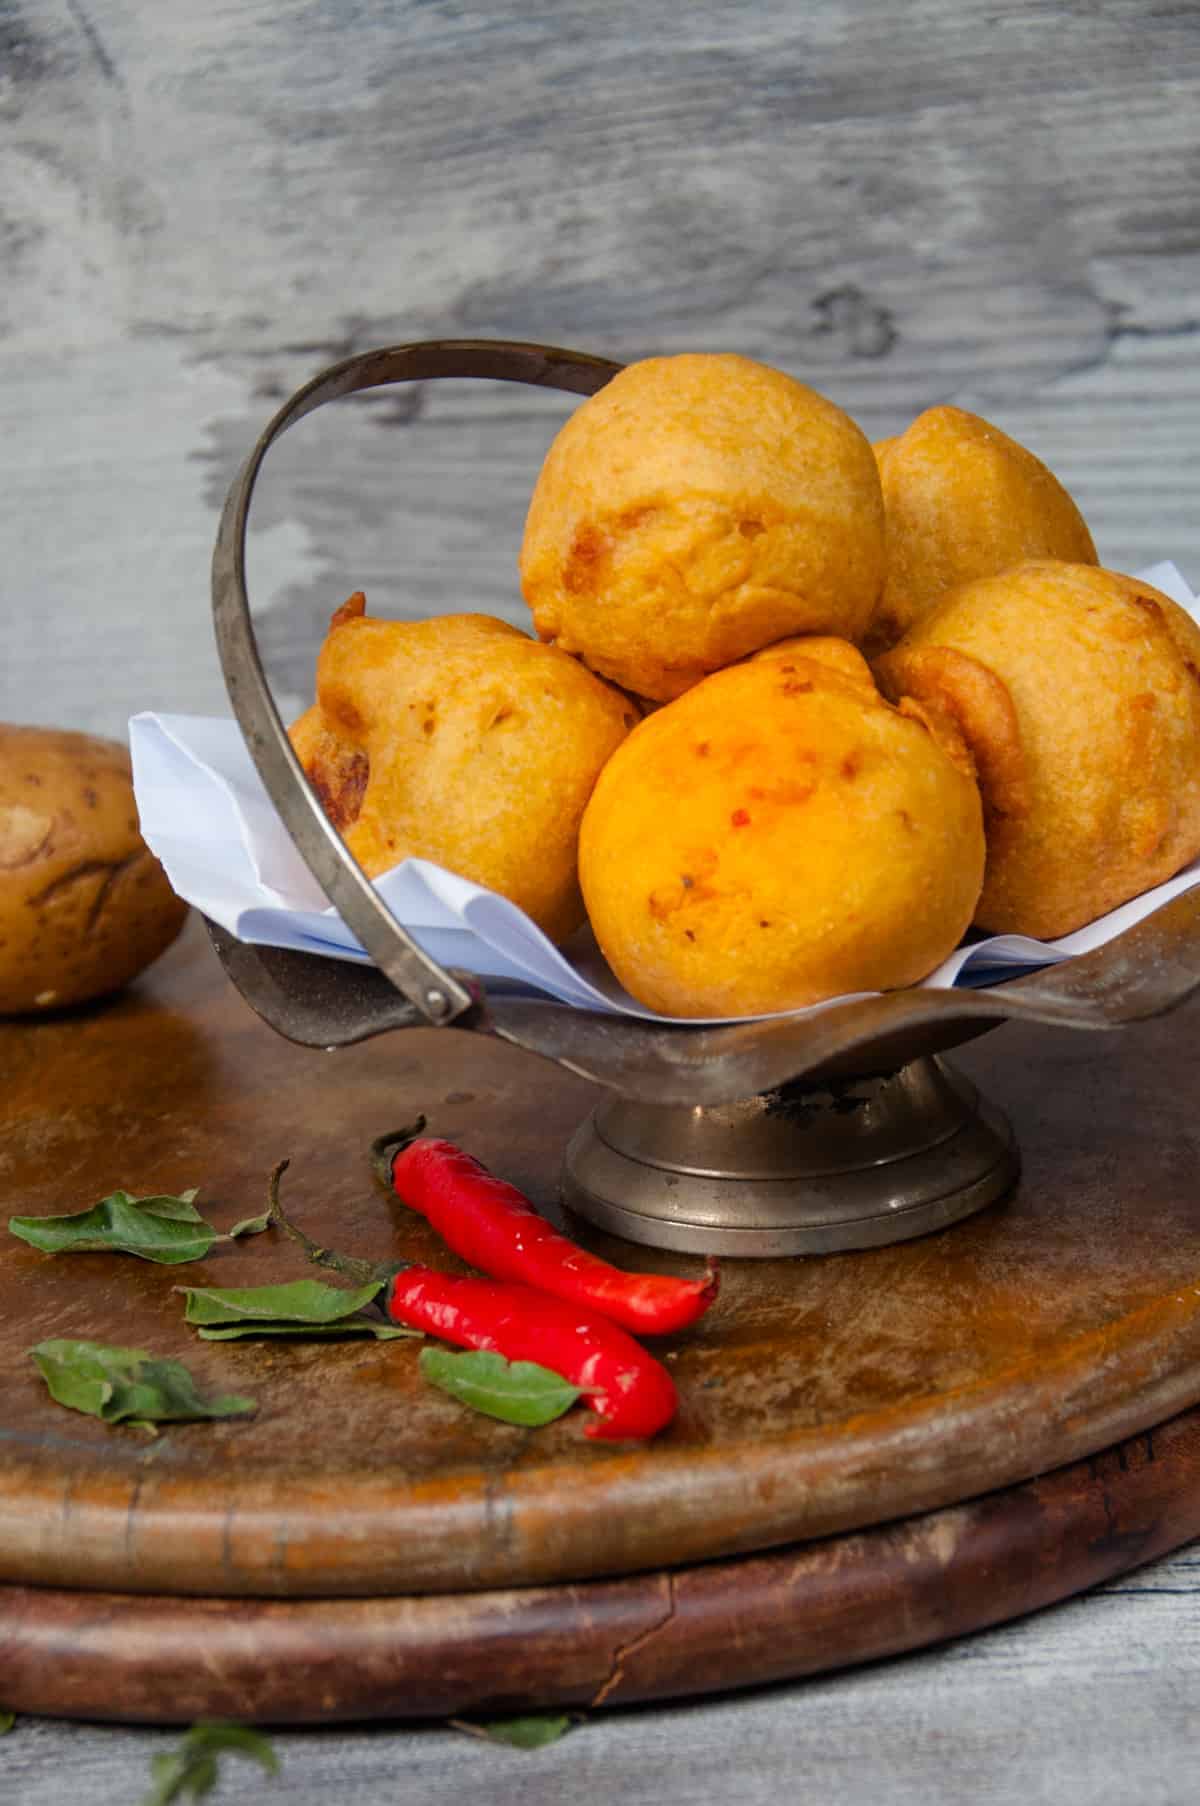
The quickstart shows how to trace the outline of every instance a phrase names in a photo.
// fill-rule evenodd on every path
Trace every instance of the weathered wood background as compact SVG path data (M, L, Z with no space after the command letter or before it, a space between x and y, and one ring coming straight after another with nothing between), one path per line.
M208 561L220 498L277 400L327 361L374 344L423 336L502 335L570 344L625 359L661 349L731 348L771 360L826 391L880 435L937 399L972 405L1030 444L1077 494L1106 562L1120 569L1170 556L1200 579L1200 11L1188 0L915 0L901 9L862 0L698 0L673 8L629 0L206 0L0 0L0 717L118 732L139 707L221 711L225 705L208 626ZM1195 1797L1196 1563L1186 1554L1089 1600L942 1652L739 1701L601 1720L540 1756L513 1756L440 1731L283 1738L290 1797L315 1803L336 1790L398 1798L586 1801L617 1789L632 1803L772 1799L1174 1802ZM565 398L432 384L343 404L305 423L272 455L257 504L251 578L268 660L286 707L304 698L327 612L355 586L384 614L481 606L523 620L514 567L528 490ZM161 1735L39 1725L0 1744L0 1793L27 1806L134 1800ZM246 1770L243 1798L268 1793Z
M0 441L5 671L0 714L119 731L135 708L223 709L207 618L207 565L216 511L233 472L278 400L321 365L359 348L416 337L493 334L577 345L624 359L667 348L734 348L781 364L845 404L873 435L898 429L925 404L950 397L986 411L1043 455L1081 499L1105 560L1120 569L1168 555L1200 565L1195 482L1200 435L1200 180L1198 12L1191 4L925 0L894 10L867 0L701 0L670 10L630 0L373 5L341 0L212 0L203 7L138 0L0 0L0 359L7 430ZM257 508L253 583L267 655L289 705L307 693L315 648L332 606L359 585L381 613L480 607L524 619L514 568L528 490L565 399L472 385L428 385L350 402L307 422L272 454Z

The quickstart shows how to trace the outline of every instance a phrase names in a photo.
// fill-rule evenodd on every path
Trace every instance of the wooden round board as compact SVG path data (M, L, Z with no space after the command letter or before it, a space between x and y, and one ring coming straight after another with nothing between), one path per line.
M895 1248L809 1260L725 1263L720 1301L700 1327L666 1346L682 1399L677 1422L649 1447L588 1442L579 1409L543 1430L519 1430L473 1414L421 1380L415 1343L200 1342L184 1324L176 1284L252 1284L300 1276L300 1254L274 1233L223 1246L182 1270L106 1255L49 1257L0 1234L0 1581L19 1587L322 1602L551 1586L711 1562L934 1510L1060 1467L1160 1422L1200 1400L1200 1196L1196 1176L1194 1013L1108 1037L1007 1028L971 1048L962 1063L1013 1119L1026 1161L1016 1196L962 1226ZM451 1264L426 1226L374 1189L364 1154L371 1137L425 1110L433 1130L456 1139L552 1209L563 1143L594 1099L588 1085L543 1062L470 1034L412 1031L331 1055L280 1041L244 1005L194 932L133 991L112 1005L52 1020L1 1025L3 1214L80 1209L120 1186L136 1193L200 1186L200 1203L222 1229L261 1206L268 1170L286 1154L290 1212L320 1242L380 1260L397 1252ZM256 1418L170 1428L152 1441L54 1405L26 1351L51 1335L120 1342L186 1360L202 1384L258 1399ZM626 1263L696 1272L699 1262L592 1240Z
M243 1722L306 1723L511 1712L556 1706L592 1709L796 1678L924 1646L1031 1611L1143 1563L1200 1533L1200 1411L1195 1410L1101 1455L981 1499L894 1524L757 1556L617 1580L425 1597L313 1600L218 1600L0 1586L0 1698L20 1712L158 1723L229 1717Z

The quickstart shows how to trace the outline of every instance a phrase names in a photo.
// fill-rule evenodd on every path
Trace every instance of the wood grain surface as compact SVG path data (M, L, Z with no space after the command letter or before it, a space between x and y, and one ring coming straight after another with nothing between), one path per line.
M630 358L646 350L721 346L762 355L824 388L881 433L936 399L975 405L1042 455L1078 495L1105 561L1124 570L1166 555L1200 574L1197 171L1200 34L1195 6L1171 0L924 0L898 12L859 1L703 0L682 10L578 0L469 9L449 0L353 7L336 0L243 0L193 9L134 0L2 0L0 46L0 716L121 733L128 713L147 706L224 711L205 598L217 499L279 396L345 347L457 330L547 338ZM718 1704L609 1715L531 1758L436 1728L281 1738L286 1793L300 1806L341 1794L561 1805L615 1794L637 1806L802 1796L846 1802L1182 1806L1194 1796L1200 1666L1195 1555L1181 1555L1099 1594L944 1650ZM557 417L484 391L436 391L319 416L262 492L250 574L276 678L297 706L307 695L318 628L335 602L361 583L381 613L483 605L522 621L514 563L528 484ZM23 1721L0 1748L0 1786L22 1806L129 1806L170 1735ZM269 1797L254 1771L233 1768L227 1797ZM1059 1081L1087 1092L1090 1050ZM1147 1170L1176 1157L1145 1142Z
M860 0L693 4L662 25L632 0L365 9L327 0L271 0L196 10L119 0L8 0L0 135L5 218L0 353L11 433L0 437L0 485L10 517L0 581L6 617L3 713L116 733L145 705L224 712L204 598L215 513L231 477L279 399L328 361L404 338L489 334L576 345L624 360L653 351L728 348L767 358L829 393L878 436L937 400L976 405L1033 447L1078 495L1105 561L1122 570L1166 556L1200 564L1194 473L1200 449L1196 102L1200 73L1194 8L1134 0L1011 5L925 0L898 13ZM384 615L482 607L527 625L515 560L533 476L567 400L440 383L328 409L276 449L256 502L252 584L269 664L289 708L309 698L314 652L331 610L358 586Z
M178 1284L266 1284L302 1274L303 1257L274 1232L227 1245L181 1270L117 1256L45 1256L9 1235L0 1244L0 1579L64 1587L290 1597L469 1590L626 1573L740 1553L926 1510L1056 1467L1150 1425L1200 1399L1200 1289L1198 1285L1194 1007L1159 1023L1103 1039L1010 1026L977 1045L971 1072L1009 1108L1024 1155L1024 1173L1012 1199L949 1231L889 1248L815 1260L726 1262L721 1297L699 1326L663 1345L682 1399L675 1423L650 1445L595 1443L582 1438L579 1410L536 1433L482 1419L424 1384L412 1344L200 1343L183 1322ZM375 1190L364 1153L374 1136L421 1113L553 1212L564 1143L592 1101L585 1082L497 1043L452 1031L415 1030L327 1055L284 1042L248 1011L197 931L115 1004L40 1022L0 1024L0 1068L5 1074L0 1192L7 1216L86 1207L119 1186L140 1194L197 1186L220 1227L260 1209L270 1167L287 1155L290 1210L320 1244L364 1257L444 1264L444 1248L425 1222ZM258 1399L258 1418L172 1428L153 1441L62 1410L49 1400L26 1351L50 1335L115 1341L185 1360L208 1387ZM1180 1088L1159 1086L1166 1065Z
M952 1638L1050 1603L1135 1566L1200 1533L1200 1411L1194 1410L1085 1462L954 1508L761 1556L597 1583L397 1599L282 1601L169 1597L0 1586L0 1697L22 1711L159 1723L228 1718L268 1724L466 1716L493 1717L554 1708L601 1710L633 1702L728 1690L828 1671Z
M1200 1561L1186 1551L1048 1611L913 1655L725 1697L594 1713L553 1746L529 1755L487 1743L438 1721L272 1732L283 1774L273 1786L248 1765L231 1761L214 1802L294 1800L300 1806L324 1806L334 1796L453 1806L478 1798L508 1806L584 1806L613 1795L639 1806L706 1806L724 1799L755 1806L792 1798L914 1806L985 1801L991 1806L1048 1806L1063 1799L1095 1806L1189 1806L1200 1743L1193 1706L1200 1675ZM19 1806L58 1806L84 1797L95 1806L130 1806L148 1791L150 1758L177 1747L178 1731L21 1718L4 1748L4 1783Z

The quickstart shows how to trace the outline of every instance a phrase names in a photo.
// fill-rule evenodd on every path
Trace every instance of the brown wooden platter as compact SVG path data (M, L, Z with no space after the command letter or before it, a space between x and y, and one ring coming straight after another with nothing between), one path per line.
M785 1680L915 1649L1034 1610L1145 1562L1200 1533L1200 1412L1195 1410L1097 1457L981 1499L883 1527L761 1555L615 1580L468 1594L333 1600L219 1600L0 1586L0 1698L20 1712L156 1723L211 1717L268 1723L304 1723L496 1713L551 1706L592 1709Z
M208 1260L175 1270L112 1256L48 1257L0 1235L0 1581L19 1587L297 1601L499 1592L708 1563L934 1510L1066 1465L1168 1418L1200 1399L1200 1203L1196 1175L1194 1011L1106 1038L1007 1028L976 1044L961 1062L1012 1117L1024 1152L1024 1177L1013 1199L960 1227L894 1248L804 1261L726 1262L720 1301L698 1329L666 1346L682 1397L678 1421L650 1447L586 1442L578 1410L541 1431L518 1430L474 1415L422 1382L414 1343L201 1343L183 1323L177 1283L251 1284L300 1276L300 1255L273 1233L219 1248ZM200 1185L205 1212L223 1228L259 1205L270 1166L287 1154L290 1211L319 1240L376 1259L397 1252L454 1265L424 1224L375 1191L364 1156L370 1138L424 1108L434 1131L457 1139L552 1210L563 1144L593 1100L587 1084L533 1058L454 1032L412 1031L329 1056L283 1043L252 1016L195 933L121 1001L57 1020L0 1025L0 1205L4 1215L85 1207L119 1185L136 1192ZM174 1427L152 1441L64 1410L50 1402L26 1350L48 1335L123 1341L186 1360L202 1382L259 1399L256 1419ZM625 1262L692 1272L699 1263L589 1238Z

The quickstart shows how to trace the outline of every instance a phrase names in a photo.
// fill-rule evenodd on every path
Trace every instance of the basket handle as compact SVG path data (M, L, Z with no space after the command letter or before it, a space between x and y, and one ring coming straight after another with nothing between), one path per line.
M245 556L246 524L255 483L267 450L288 428L323 404L356 392L393 383L448 378L479 378L523 383L588 396L602 388L622 366L587 354L532 344L482 340L437 340L384 348L352 357L327 368L299 389L275 414L233 482L224 505L212 560L212 607L217 646L229 698L255 766L291 838L327 898L379 968L429 1024L446 1026L478 1002L480 989L467 975L450 972L422 951L382 899L327 818L293 750L268 685L253 629L246 587Z

